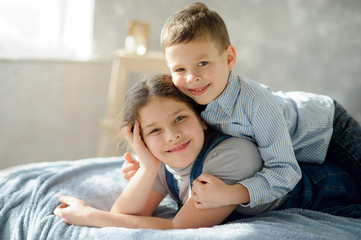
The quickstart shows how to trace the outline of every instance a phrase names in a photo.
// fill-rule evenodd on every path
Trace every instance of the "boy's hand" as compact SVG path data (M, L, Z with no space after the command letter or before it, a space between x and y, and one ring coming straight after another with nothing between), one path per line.
M122 166L121 170L123 174L123 177L129 182L131 179L135 174L139 168L139 162L128 152L124 154L125 161Z
M90 226L93 224L89 222L89 217L90 213L94 210L89 204L82 200L73 197L61 195L58 198L60 202L63 202L53 211L55 215L61 218L65 223L73 225L84 226Z
M249 203L250 199L248 189L241 184L228 185L218 178L206 173L202 173L197 179L193 181L192 196L195 206L199 209L204 209L221 207L225 206L232 205L244 204Z
M227 189L228 185L218 178L206 173L202 173L193 183L192 192L192 197L194 200L195 205L198 209L202 209L215 208L230 205L226 200L229 198Z

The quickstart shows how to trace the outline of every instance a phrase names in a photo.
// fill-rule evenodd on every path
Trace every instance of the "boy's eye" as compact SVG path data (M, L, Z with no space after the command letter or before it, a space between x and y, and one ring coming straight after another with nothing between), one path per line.
M180 116L176 118L175 121L176 122L178 122L184 119L186 117L182 116Z
M197 65L200 66L204 66L208 64L208 62L204 61L201 62Z

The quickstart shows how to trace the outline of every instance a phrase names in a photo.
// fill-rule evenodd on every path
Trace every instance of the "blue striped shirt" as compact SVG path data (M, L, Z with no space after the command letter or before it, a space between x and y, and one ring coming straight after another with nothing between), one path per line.
M273 92L265 86L245 78L241 78L231 71L227 87L218 98L208 104L202 116L207 123L227 134L237 137L249 139L257 144L260 155L264 163L263 169L254 176L240 182L249 190L251 200L249 204L252 207L270 202L281 197L294 188L302 176L297 161L316 163L322 163L325 158L333 129L334 104L332 99L327 96L303 92Z

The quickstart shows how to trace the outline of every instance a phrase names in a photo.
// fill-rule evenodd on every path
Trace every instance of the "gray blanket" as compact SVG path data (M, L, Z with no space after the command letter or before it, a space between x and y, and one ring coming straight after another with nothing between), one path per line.
M63 161L48 163L29 164L6 170L0 171L0 239L32 239L36 240L47 239L134 239L188 239L279 239L361 239L361 220L334 216L328 214L298 209L292 209L281 211L272 211L258 216L231 222L210 228L179 230L156 230L116 228L92 228L66 225L60 218L53 215L53 210L59 203L57 198L58 194L65 194L86 200L92 206L104 210L109 210L116 199L127 184L123 178L120 169L124 158L99 158L74 161ZM170 198L166 198L153 215L166 218L172 218L176 211L176 205Z

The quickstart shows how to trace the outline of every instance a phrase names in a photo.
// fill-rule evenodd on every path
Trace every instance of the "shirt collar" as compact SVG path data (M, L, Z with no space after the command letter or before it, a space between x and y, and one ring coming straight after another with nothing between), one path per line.
M241 83L238 78L237 74L236 74L232 71L231 70L229 77L227 85L223 92L214 100L207 105L206 111L214 108L218 105L227 115L231 115L233 111L235 103L238 98L239 92L241 88Z

